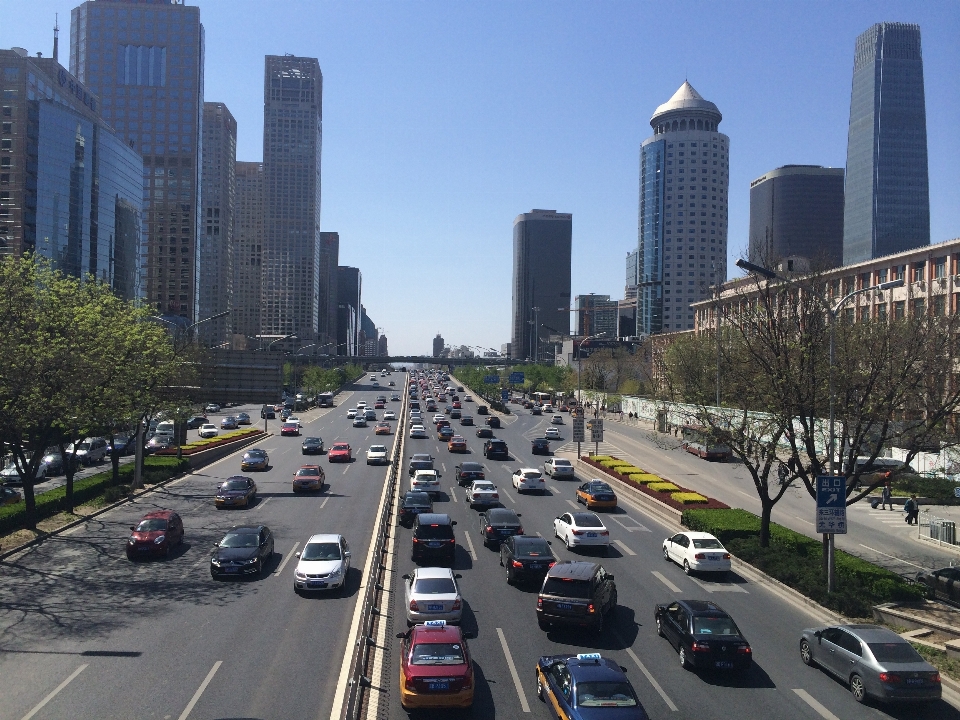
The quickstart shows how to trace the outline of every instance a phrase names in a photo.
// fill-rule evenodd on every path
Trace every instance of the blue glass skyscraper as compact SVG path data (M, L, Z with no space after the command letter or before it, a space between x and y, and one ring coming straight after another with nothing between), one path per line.
M926 245L930 243L929 192L924 89L920 29L918 25L899 23L878 23L857 37L852 87L845 188L843 261L846 265Z

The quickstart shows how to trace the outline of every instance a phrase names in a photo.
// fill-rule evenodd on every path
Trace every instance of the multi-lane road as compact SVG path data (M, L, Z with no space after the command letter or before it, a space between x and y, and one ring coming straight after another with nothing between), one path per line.
M259 443L271 456L271 469L253 475L259 486L259 499L249 510L214 510L213 497L218 481L240 472L238 453L0 562L0 720L144 718L172 719L257 718L329 718L350 648L346 648L387 469L364 464L368 445L398 441L349 424L345 409L393 388L374 388L365 379L338 396L336 408L300 413L305 434L352 443L357 461L336 466L319 457L329 485L326 493L293 496L290 480L297 467L315 460L300 454L300 438L271 436ZM622 664L652 718L727 718L737 715L800 719L918 717L916 708L858 707L843 685L801 664L797 651L799 630L818 622L807 607L791 602L747 576L724 582L688 577L661 558L660 542L672 530L625 501L618 512L603 515L615 544L609 557L597 558L617 579L620 607L603 632L540 631L535 620L536 590L507 586L497 553L481 543L476 512L468 507L454 479L453 466L464 459L483 461L475 428L462 428L471 452L454 456L435 438L407 441L404 455L431 451L443 476L443 492L434 507L458 520L456 566L465 602L464 625L477 634L469 643L476 663L475 718L548 718L548 709L535 698L535 660L545 653L599 651ZM674 597L715 599L736 618L755 650L756 667L744 677L692 673L681 669L675 652L654 632L653 606ZM515 468L543 464L530 454L530 438L541 436L548 420L520 410L496 434L510 444L511 461L486 462L487 476L499 485L504 505L522 513L525 530L552 538L552 519L573 505L575 483L549 481L545 496L520 496L509 485ZM346 592L302 598L293 593L294 552L316 532L342 532L350 542L354 563ZM238 582L212 581L208 568L210 550L228 528L258 522L274 530L277 555L262 577ZM142 514L157 508L173 508L185 518L186 543L169 561L130 563L123 552L128 529ZM410 570L410 530L396 528L392 624L404 625L399 575ZM389 662L380 693L389 718L405 718L397 694L397 648L393 640L383 649ZM950 705L943 701L923 711L927 718L960 718ZM582 557L555 540L552 547L558 558ZM404 376L394 372L398 392L403 393ZM482 421L469 402L464 410ZM407 430L404 417L394 432ZM257 407L242 408L257 418Z

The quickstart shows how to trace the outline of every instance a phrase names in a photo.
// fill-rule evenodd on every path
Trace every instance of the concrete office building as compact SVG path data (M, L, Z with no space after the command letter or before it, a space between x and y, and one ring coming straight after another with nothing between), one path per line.
M62 273L82 278L91 275L110 286L118 296L131 301L143 297L139 274L140 250L142 161L138 153L127 145L100 115L100 99L63 68L55 58L29 57L25 49L0 50L0 245L0 255L20 255L28 251L49 259Z
M233 282L232 324L234 333L245 338L242 344L246 349L259 347L261 290L262 286L262 266L264 238L264 174L262 162L235 162L235 172Z
M568 335L570 326L569 313L571 290L572 214L558 213L554 210L534 210L516 217L513 227L512 341L511 350L514 358L540 358L540 343L550 335Z
M813 268L822 269L837 267L842 264L844 196L844 168L829 168L807 165L787 165L766 173L750 183L749 259L751 263L772 269L783 259L794 256L806 258Z
M440 357L445 347L445 342L443 337L438 333L435 337L432 342L432 357Z
M71 10L70 71L86 88L100 97L102 115L131 148L139 152L143 159L142 203L145 221L142 225L142 248L146 261L143 279L146 301L164 316L179 316L185 325L199 319L199 228L201 137L204 67L204 32L198 7L160 0L90 0Z
M847 151L844 219L843 264L848 265L926 245L930 242L929 186L923 70L919 25L899 23L878 23L867 30L856 39Z
M611 301L609 295L597 295L592 293L588 295L575 296L576 324L576 336L583 337L603 333L606 338L618 338L619 322L619 303L615 300Z
M694 316L691 304L710 296L712 285L726 278L728 188L729 176L729 138L717 130L722 116L716 105L704 99L686 80L675 94L655 111L650 121L654 134L641 143L640 160L637 319L637 336L693 328Z
M354 356L359 354L360 315L362 292L362 274L358 268L347 266L338 266L337 271L338 314L337 325L337 355Z
M265 204L265 232L261 318L261 331L267 335L285 336L295 334L300 345L317 342L320 325L319 313L321 289L320 224L321 201L322 76L318 60L314 58L269 55L265 57L263 156Z
M317 344L317 353L335 354L337 341L338 289L339 233L335 232L319 232L320 254L320 276L318 318L320 323Z
M197 328L201 343L211 348L232 340L233 331L234 257L234 216L235 208L237 123L224 103L205 102L203 106L201 196L200 273L199 299L201 318L209 318L224 312L229 313L224 317L205 322Z

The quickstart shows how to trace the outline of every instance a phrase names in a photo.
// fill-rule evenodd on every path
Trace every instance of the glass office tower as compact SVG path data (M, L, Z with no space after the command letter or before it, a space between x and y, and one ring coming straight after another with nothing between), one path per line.
M924 89L920 29L918 25L901 23L878 23L857 37L851 97L846 173L842 264L846 265L930 244L929 190Z

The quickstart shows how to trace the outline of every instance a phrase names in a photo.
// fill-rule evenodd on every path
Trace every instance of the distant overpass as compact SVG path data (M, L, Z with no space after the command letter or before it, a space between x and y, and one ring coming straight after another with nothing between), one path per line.
M533 364L532 361L520 360L501 357L460 357L454 358L426 356L366 356L348 357L339 356L328 358L339 362L353 362L365 365L382 365L391 364L412 365L416 364L465 366L470 365L474 366L485 365L518 365Z

